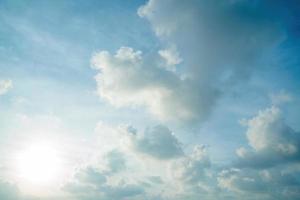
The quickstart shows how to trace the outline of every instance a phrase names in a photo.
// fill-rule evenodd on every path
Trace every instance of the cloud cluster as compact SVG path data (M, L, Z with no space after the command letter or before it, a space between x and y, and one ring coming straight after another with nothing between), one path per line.
M172 46L168 48L163 50L159 50L158 53L165 61L165 62L166 69L169 69L171 71L176 71L176 65L180 64L183 61L179 54L179 53L176 48L176 46L172 45L174 46Z
M100 52L93 57L92 62L94 67L101 70L97 77L99 95L115 105L120 106L140 105L144 106L154 114L163 119L195 120L204 119L208 116L220 93L224 91L224 85L235 80L242 80L250 74L252 70L258 68L257 63L259 57L282 41L284 35L280 28L279 23L275 23L273 17L263 11L261 3L252 3L248 1L225 1L221 2L193 1L186 2L178 1L162 1L150 0L138 10L138 15L149 20L158 37L169 47L158 51L159 55L164 58L166 67L160 68L156 62L151 62L143 57L141 51L135 51L131 48L127 47L120 48L114 56L106 51ZM180 73L171 73L167 71L175 71L179 63L181 68Z
M202 145L196 145L190 152L183 149L181 143L167 127L160 125L147 128L143 133L131 126L112 127L101 123L101 128L96 129L97 133L101 135L100 139L104 143L111 143L106 152L97 157L99 161L88 165L76 171L72 179L64 186L64 190L79 199L123 199L134 200L142 198L151 200L156 199L178 200L183 199L247 199L277 200L289 199L296 200L299 194L300 184L299 174L300 172L298 154L298 133L292 129L285 123L279 108L274 106L261 111L251 119L243 121L248 127L245 136L249 141L249 146L238 150L238 162L228 166L219 165L211 160L206 147Z
M95 78L97 82L97 92L99 96L117 107L132 106L139 106L143 107L160 120L164 121L173 120L180 123L193 122L200 122L207 119L221 96L225 93L231 92L233 87L245 83L252 74L261 69L262 65L269 62L270 53L285 40L286 34L279 18L264 9L268 3L259 1L210 1L150 0L138 9L138 15L149 21L154 32L161 43L161 48L154 53L144 52L128 47L121 47L114 53L103 51L96 53L91 59L92 67L98 71ZM273 106L261 111L251 119L243 122L248 127L245 135L250 145L237 149L237 161L227 166L216 165L210 158L205 147L200 145L195 147L192 152L186 152L181 143L167 127L161 125L149 128L141 132L130 126L112 132L108 138L119 138L108 143L121 147L121 151L135 155L134 159L123 162L117 162L121 165L112 171L120 172L120 168L126 168L123 163L134 163L136 175L128 173L126 177L130 176L141 189L143 198L166 199L170 200L193 199L297 199L300 182L297 177L299 160L300 134L286 123L278 106L283 103L292 100L290 96L283 92L271 97ZM149 178L154 174L149 174L148 170L152 170L155 175L157 184L164 187L163 191L155 188ZM125 197L133 200L139 195ZM291 165L296 169L290 170ZM153 159L144 159L146 156Z
M98 92L101 97L107 100L114 105L119 106L128 106L137 105L146 107L151 113L157 116L162 120L181 120L186 121L206 118L206 114L210 112L210 105L214 102L213 98L219 94L212 89L204 87L189 79L183 79L179 76L168 70L158 66L154 66L143 59L141 51L135 51L131 48L127 47L121 47L113 56L109 52L103 51L94 55L92 59L92 64L94 68L99 70L99 74L95 77L98 85Z
M213 178L210 173L211 163L206 147L201 145L197 146L189 153L184 152L182 144L170 129L163 125L159 125L146 128L142 133L130 125L113 127L103 123L99 123L96 129L96 133L100 141L99 145L105 149L105 152L100 153L97 157L97 161L80 168L75 172L73 178L63 186L64 191L79 199L112 199L131 199L133 200L142 198L151 200L158 199L168 199L173 200L191 195L197 197L211 196L211 190L216 186L211 186L209 183Z
M143 155L148 156L154 159L161 160L167 160L177 158L184 154L181 144L172 131L167 127L162 125L158 125L146 128L144 131L140 131L132 126L128 125L123 125L116 127L106 124L99 122L97 126L95 131L99 140L99 144L103 153L111 151L110 155L115 157L110 157L109 162L114 163L112 162L122 160L122 156L116 151L113 149L118 149L124 152L128 152L143 156Z
M83 168L78 169L74 174L73 178L67 183L63 186L63 190L70 193L75 197L79 199L86 200L102 199L106 200L113 199L132 199L140 197L144 192L144 188L136 183L133 183L128 180L123 178L119 178L121 172L126 169L125 161L122 153L121 153L116 150L111 151L102 159L106 159L106 165L103 170L96 166L87 166Z
M170 130L167 127L160 125L146 129L143 135L138 135L136 130L130 126L128 130L130 134L132 134L131 138L131 142L134 149L138 152L149 155L155 158L164 160L165 159L170 159L178 157L183 155L183 151L180 143Z
M283 114L279 107L273 105L263 110L259 111L257 115L248 120L242 120L242 124L247 126L246 136L249 143L249 147L242 147L237 150L238 159L230 168L221 170L217 175L218 186L228 192L228 195L235 199L262 199L298 199L299 195L300 185L299 173L300 171L299 164L300 158L299 154L300 142L300 133L288 126L284 119Z
M265 12L263 3L247 1L193 1L183 2L179 0L170 0L162 2L158 0L150 0L143 6L139 8L138 13L141 17L146 18L151 24L157 36L164 39L166 43L170 43L176 46L185 63L185 67L191 69L192 75L206 81L211 80L212 82L216 81L224 75L230 72L232 77L240 78L248 72L249 68L255 68L255 63L260 55L266 50L281 42L284 37L284 33L280 25L280 21L274 22L273 16Z
M297 172L284 172L280 169L262 170L244 169L232 168L230 169L222 170L218 175L217 179L218 183L218 186L228 193L227 195L234 199L267 199L265 200L274 199L296 199L298 198L300 186L299 187L300 182L297 176Z
M8 92L13 86L13 84L11 80L0 80L0 95L2 95Z
M139 16L148 19L155 33L167 47L158 51L158 55L154 55L143 57L141 51L136 51L129 47L122 47L113 55L106 51L102 51L94 55L92 59L92 66L100 71L96 77L99 95L114 105L119 106L127 106L138 105L143 106L153 114L163 120L176 120L181 122L192 121L203 121L208 117L220 95L232 86L233 82L246 80L253 70L260 67L258 63L260 57L281 42L284 36L279 24L274 22L272 17L264 12L261 3L253 3L249 1L187 1L171 0L163 1L151 0L138 9ZM157 61L161 57L165 60L164 67L160 66ZM180 70L175 70L180 64Z
M259 112L257 116L243 123L248 126L246 135L250 145L251 149L249 150L243 147L237 150L238 155L240 158L239 165L246 167L258 167L256 168L272 167L279 164L290 162L300 162L300 133L294 130L286 124L278 107L273 106Z
M172 163L169 169L173 179L169 180L177 184L175 186L178 193L174 192L171 199L177 200L182 199L219 199L218 194L218 189L216 184L214 168L213 170L212 165L207 149L204 145L196 145L191 152L183 157L176 160Z
M70 159L69 170L83 160L61 189L67 193L66 198L82 200L214 200L219 199L242 200L297 200L300 196L300 132L287 123L279 106L293 99L288 93L282 92L271 96L272 106L261 111L250 119L241 121L246 127L245 137L248 144L236 150L236 160L220 164L209 155L207 146L199 144L201 141L187 141L198 144L191 148L189 144L183 144L176 136L172 129L164 125L151 126L142 131L128 125L114 126L99 122L95 130L95 141L77 142L77 135L89 138L86 134L79 134L75 131L72 137L63 138L72 132L64 126L61 119L53 115L31 117L19 113L16 125L9 128L10 135L21 145L32 137L38 140L46 138L61 142L64 154ZM96 70L97 94L104 100L117 107L143 107L161 122L174 121L171 125L182 123L198 123L207 119L223 94L231 93L231 88L243 86L250 76L262 67L261 62L265 64L274 56L269 55L286 37L280 20L270 12L266 12L266 6L272 1L230 0L148 0L136 13L150 24L160 44L159 48L141 51L130 47L120 47L116 52L100 51L94 54L91 60L92 68ZM0 180L0 199L9 200L30 200L22 195L16 185ZM0 80L0 96L6 94L13 86L12 80ZM62 111L63 116L72 121L69 113ZM218 119L230 116L222 113ZM61 179L69 177L67 172ZM58 43L52 47L59 47ZM200 137L205 137L208 132ZM75 20L81 23L79 18Z
M191 155L189 155L177 161L173 168L174 172L174 176L179 179L186 183L190 183L194 184L200 181L204 181L207 177L206 169L209 169L211 166L210 158L209 157L206 149L205 146L195 146Z

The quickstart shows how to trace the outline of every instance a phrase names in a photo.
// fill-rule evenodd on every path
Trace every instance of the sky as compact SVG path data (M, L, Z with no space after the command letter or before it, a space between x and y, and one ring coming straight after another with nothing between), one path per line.
M240 200L295 200L300 198L300 4L297 0L129 0L39 0L0 0L0 199L9 200L211 200Z

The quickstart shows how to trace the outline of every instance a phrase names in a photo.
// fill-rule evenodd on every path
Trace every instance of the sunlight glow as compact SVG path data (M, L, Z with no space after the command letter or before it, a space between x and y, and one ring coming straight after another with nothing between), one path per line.
M57 151L51 144L47 143L37 143L30 146L26 149L17 156L17 175L25 181L34 184L46 184L53 183L55 179L59 177L62 167L61 160Z

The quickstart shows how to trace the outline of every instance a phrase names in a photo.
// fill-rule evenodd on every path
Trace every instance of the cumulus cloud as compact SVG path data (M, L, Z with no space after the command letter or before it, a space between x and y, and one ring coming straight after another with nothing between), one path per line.
M98 199L109 200L111 199L120 200L126 199L135 200L143 198L151 199L146 196L145 191L147 188L137 180L133 180L130 178L103 171L96 167L88 166L88 167L76 171L72 179L63 186L62 189L76 199L87 200L96 200Z
M150 0L137 10L139 16L149 21L161 44L160 50L155 51L155 55L128 47L121 47L114 53L106 51L95 53L91 60L92 67L96 70L97 94L106 101L117 107L130 107L141 106L161 121L174 120L178 122L199 122L207 119L222 94L229 92L231 88L244 82L254 73L262 67L260 62L262 57L268 54L286 38L281 25L281 21L269 12L265 12L264 2L252 1L210 1ZM292 199L297 196L298 182L294 172L287 176L283 171L286 163L295 163L299 161L299 134L286 124L277 105L290 100L289 96L282 93L272 97L273 106L261 112L250 120L245 121L249 146L238 149L238 163L220 171L220 166L213 166L204 146L197 146L190 155L184 154L180 142L168 128L160 125L140 131L131 126L116 129L108 128L102 124L98 126L104 148L116 148L129 154L134 154L134 159L141 159L136 164L143 163L146 167L135 165L133 170L135 174L127 174L126 178L120 175L117 180L115 175L126 169L130 170L126 164L134 162L124 160L120 152L110 152L104 169L95 169L103 183L90 182L83 187L95 194L93 198L138 199L148 199L148 192L155 189L153 185L163 187L165 191L155 190L155 199L266 199ZM171 171L171 178L163 172L167 165ZM144 159L145 155L156 159ZM149 174L150 169L157 174ZM263 58L273 57L269 55ZM160 175L157 171L163 171Z
M251 149L249 150L244 147L237 150L237 153L240 158L239 164L242 166L255 167L271 167L278 164L284 164L290 162L298 162L300 159L300 154L299 150L300 146L300 133L294 130L286 124L283 118L280 109L277 107L273 106L259 112L258 115L247 121L245 123L248 127L246 135L250 145Z
M174 135L167 127L160 125L146 129L143 134L137 134L137 131L131 127L130 126L128 130L131 135L132 133L131 138L132 145L135 151L148 155L155 158L164 160L165 159L169 159L178 157L183 155L183 151L180 143Z
M163 125L159 125L147 128L142 132L131 126L109 126L103 123L98 123L96 134L99 134L100 145L107 143L111 143L107 149L106 153L102 153L96 152L98 161L90 163L76 171L73 177L62 189L79 199L112 199L140 199L168 199L173 200L190 195L195 197L211 196L210 189L216 186L207 183L212 179L209 171L211 166L211 163L205 146L196 146L187 156L183 151L181 143L169 129Z
M186 64L186 68L193 68L192 72L199 72L192 75L214 81L229 71L235 75L240 76L251 68L255 67L253 61L255 62L261 53L277 44L284 38L284 34L279 22L274 22L273 16L265 12L263 3L256 3L249 1L193 1L168 0L166 1L150 0L143 6L139 8L138 13L141 17L146 18L151 24L157 36L168 42L176 45Z
M204 145L196 145L191 152L183 157L178 159L173 162L169 169L172 177L172 182L176 183L176 192L174 192L171 199L177 200L182 199L225 199L219 195L217 184L216 186L215 174L207 149Z
M131 169L125 164L133 162L132 158L126 157L126 162L123 161L124 155L120 156L122 153L115 150L98 159L105 160L93 165L88 166L77 170L71 180L64 185L63 190L69 193L73 196L79 199L121 199L135 200L140 199L165 199L174 200L191 195L195 197L202 197L212 195L208 193L211 186L207 182L210 177L207 172L211 164L208 155L204 146L196 146L191 154L177 159L167 161L167 165L163 162L154 162L159 166L147 165L147 168L142 168L142 162L147 162L141 157L135 157L135 159L140 159L140 162L135 162L140 165L131 166ZM157 175L156 167L162 175ZM118 161L111 163L116 157ZM101 166L102 163L106 163L105 167ZM172 175L168 174L171 170ZM141 174L140 169L143 169ZM179 189L184 186L184 189ZM165 166L172 166L171 168ZM191 189L185 190L187 188Z
M114 166L116 171L118 167L122 168L125 163L124 157L121 153L126 153L142 155L146 156L160 160L164 160L173 159L182 156L184 153L182 147L182 145L171 130L167 127L162 125L158 125L146 128L144 131L139 131L132 126L128 125L122 125L115 127L99 122L96 129L96 133L99 141L97 142L100 147L101 145L101 154L106 156L109 165L117 164L121 166Z
M298 191L300 187L299 172L299 164L300 156L299 152L300 142L300 133L296 131L287 124L279 107L272 102L272 106L259 111L256 116L248 120L243 120L242 124L247 126L246 136L249 144L249 146L237 149L238 160L228 169L224 169L218 173L217 179L218 185L227 195L233 199L264 199L268 200L275 199L298 199ZM279 98L282 104L287 98L281 94Z
M124 134L124 127L120 126L115 126L117 127L101 122L103 121L101 121L97 123L95 130L96 137L95 140L97 146L101 147L98 152L102 155L107 154L107 153L115 150L116 149L122 149L124 152L127 148L128 144L128 136L126 133L126 129Z
M250 172L246 172L239 169L234 169L224 170L219 173L218 180L218 185L222 188L224 188L228 190L240 193L247 192L253 193L255 194L263 192L266 192L266 187L267 185L263 183L262 177L258 176L257 176L256 172L255 175L251 174Z
M78 199L126 199L130 200L145 199L166 199L170 200L191 199L250 199L263 199L267 200L276 199L297 199L300 182L298 177L300 170L299 165L287 156L278 143L284 146L291 142L289 133L281 134L280 129L272 129L268 126L281 127L276 125L278 120L284 123L278 108L272 107L262 111L256 116L245 122L248 127L246 135L249 139L249 147L239 150L240 165L220 166L212 161L205 146L197 145L189 152L184 153L180 142L167 127L160 125L148 128L143 133L131 126L122 126L116 127L98 124L97 131L101 132L101 144L112 143L106 152L97 157L98 161L81 168L76 171L73 177L62 189ZM268 129L277 131L273 141L272 133L264 134ZM250 141L251 137L263 137L256 140ZM272 158L280 159L281 165L273 160ZM251 152L254 158L248 156ZM145 159L146 157L156 159ZM288 166L283 163L290 163Z
M185 157L177 161L175 165L173 167L173 172L175 177L185 182L186 183L192 183L194 184L200 181L204 181L207 177L207 175L206 170L210 168L211 164L210 159L207 153L206 147L204 146L195 146L191 155Z
M98 86L98 94L103 98L107 100L114 105L119 106L128 106L137 105L146 107L152 113L157 116L162 120L181 120L186 121L199 119L203 120L210 111L210 105L214 103L214 97L218 95L216 91L205 86L197 85L197 83L189 79L182 79L177 75L165 69L152 65L143 59L141 51L135 51L131 48L127 47L121 47L114 56L108 52L104 51L95 54L91 61L94 68L100 71L96 78Z
M295 191L299 189L299 181L294 174L283 173L280 169L265 170L241 169L232 168L230 169L222 170L218 175L217 181L220 188L228 192L229 196L234 199L264 199L268 200L275 199L297 199Z
M108 153L106 156L107 164L107 168L110 170L107 172L112 173L116 173L121 171L126 168L126 160L124 154L117 150L113 150L109 152Z
M0 80L0 95L2 95L8 92L13 86L13 82L10 80Z
M82 172L86 176L86 181L84 182L75 178L70 182L63 187L64 190L71 193L74 196L80 199L92 200L101 199L105 200L114 199L119 200L124 199L128 199L140 195L144 192L142 187L136 184L128 184L123 181L119 182L116 184L111 184L108 182L102 182L103 176L104 175L100 172L93 173L91 174L87 172L83 171L77 173L80 173L75 175L80 177ZM99 183L98 179L102 180Z
M113 199L122 199L133 198L144 193L143 188L136 183L128 181L123 176L118 177L122 171L126 170L126 161L122 153L115 149L109 152L100 159L103 161L96 164L91 164L76 170L72 178L64 185L62 189L67 192L80 199L86 199L90 200L97 199L102 199L106 200Z
M129 47L122 47L113 55L106 51L101 51L92 57L92 66L100 71L96 78L98 89L98 94L112 104L118 106L143 106L161 120L176 120L180 122L203 121L208 117L221 94L227 91L235 81L244 81L254 71L260 67L258 63L260 57L281 42L284 36L279 23L270 15L264 12L262 3L253 3L249 1L191 1L169 0L165 1L151 0L138 9L139 16L148 20L157 36L167 48L158 51L158 55L152 55L148 58L143 56L141 51L136 51ZM160 67L157 61L162 57L165 61L165 67ZM180 62L180 71L173 72Z
M159 50L158 52L159 54L165 61L168 70L174 71L177 69L174 66L181 63L183 61L178 52L176 46L172 45L174 46L172 46L168 48L163 50Z

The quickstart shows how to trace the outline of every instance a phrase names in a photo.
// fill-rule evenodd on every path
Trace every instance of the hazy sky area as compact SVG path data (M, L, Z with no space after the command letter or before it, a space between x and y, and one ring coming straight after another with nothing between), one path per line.
M296 0L0 0L0 200L7 200L295 200L300 199L300 1Z

